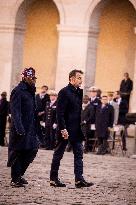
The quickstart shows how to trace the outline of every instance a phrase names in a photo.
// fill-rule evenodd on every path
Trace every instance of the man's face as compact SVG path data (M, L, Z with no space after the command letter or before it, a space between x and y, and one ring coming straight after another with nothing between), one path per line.
M50 100L52 101L56 101L57 100L57 96L55 95L50 95Z
M101 102L104 106L105 105L108 103L108 98L106 97L102 97Z
M112 96L108 96L108 101L112 101L113 99L113 97Z
M124 76L125 79L128 79L129 76L128 73L125 73Z
M44 94L46 94L48 89L46 87L42 87L41 89L41 93Z
M72 84L73 85L76 87L80 87L82 83L83 74L82 76L82 74L77 72L75 76L71 77L70 81Z
M97 96L97 92L95 91L90 91L90 97L96 97Z
M115 99L116 98L119 99L120 97L120 93L119 95L116 91L114 94Z
M36 78L34 77L25 77L25 81L30 85L32 85L36 83Z
M83 103L86 104L89 102L89 98L85 98L87 97L83 98Z

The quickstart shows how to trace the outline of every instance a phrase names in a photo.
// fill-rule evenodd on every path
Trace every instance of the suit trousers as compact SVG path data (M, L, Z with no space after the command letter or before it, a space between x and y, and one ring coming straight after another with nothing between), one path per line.
M70 142L72 146L73 150L74 158L74 167L75 181L82 180L83 178L83 147L82 142ZM58 143L54 152L51 167L50 176L50 180L54 180L58 179L58 173L61 159L63 158L63 155L65 151L66 147L68 143L68 140L63 140L59 142Z
M12 155L14 156L11 156L13 160L12 159L11 168L11 175L12 181L16 182L20 180L21 176L23 176L30 163L32 163L32 162L36 156L36 155L38 151L37 149L29 149L31 150L27 150L13 151Z

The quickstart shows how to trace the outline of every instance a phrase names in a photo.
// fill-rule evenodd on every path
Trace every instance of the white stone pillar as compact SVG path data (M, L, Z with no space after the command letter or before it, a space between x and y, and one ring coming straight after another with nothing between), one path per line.
M99 29L94 28L90 28L89 31L88 41L87 58L86 66L85 83L85 90L88 90L89 87L94 85L95 81L96 64L97 49L98 41Z
M57 68L56 77L56 83L55 87L57 91L68 84L68 75L71 70L76 69L81 69L84 73L86 69L86 58L87 50L88 32L88 28L86 27L67 26L65 25L58 25L57 27L59 34L58 56Z
M12 64L13 46L14 30L14 26L6 24L2 23L4 24L0 24L0 57L0 92L5 91L9 94L8 95L9 97L10 90L11 78L12 68Z
M133 84L133 88L132 95L130 99L131 100L130 103L130 112L134 113L135 111L136 113L136 49L135 51L135 56L134 71ZM135 35L136 33L136 26L134 29ZM135 37L136 39L136 34Z

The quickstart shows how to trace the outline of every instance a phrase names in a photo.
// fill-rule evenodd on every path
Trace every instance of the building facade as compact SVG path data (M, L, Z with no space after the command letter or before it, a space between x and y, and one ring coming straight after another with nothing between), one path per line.
M37 84L38 89L42 84L47 84L49 88L58 90L67 84L69 71L76 68L84 71L84 89L87 90L90 86L95 85L100 88L105 92L118 90L121 79L122 80L124 72L128 72L131 78L134 82L134 87L131 99L131 111L136 112L136 0L48 0L0 0L0 48L0 74L1 78L0 83L0 91L6 90L9 94L12 88L19 82L21 70L25 67L31 66L36 68L37 76L38 77Z

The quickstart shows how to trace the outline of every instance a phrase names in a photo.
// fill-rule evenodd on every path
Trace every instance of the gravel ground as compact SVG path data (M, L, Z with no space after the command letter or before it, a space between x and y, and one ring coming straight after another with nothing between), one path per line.
M39 150L36 158L30 166L27 171L25 176L29 183L25 188L14 188L10 187L10 168L6 168L7 154L7 149L5 146L4 148L0 147L0 158L1 156L0 165L0 205L12 205L16 204L21 205L27 204L28 205L34 205L38 204L49 205L111 205L132 205L136 204L136 159L132 159L128 156L132 153L129 150L124 157L121 152L117 153L117 151L114 156L108 155L104 156L100 156L93 154L84 154L84 175L86 180L94 182L94 186L89 188L76 189L74 185L73 164L73 154L66 152L63 159L61 163L60 172L60 178L67 184L67 188L54 188L50 187L49 182L49 174L51 161L53 152L51 151ZM129 148L131 147L132 143L129 143Z

